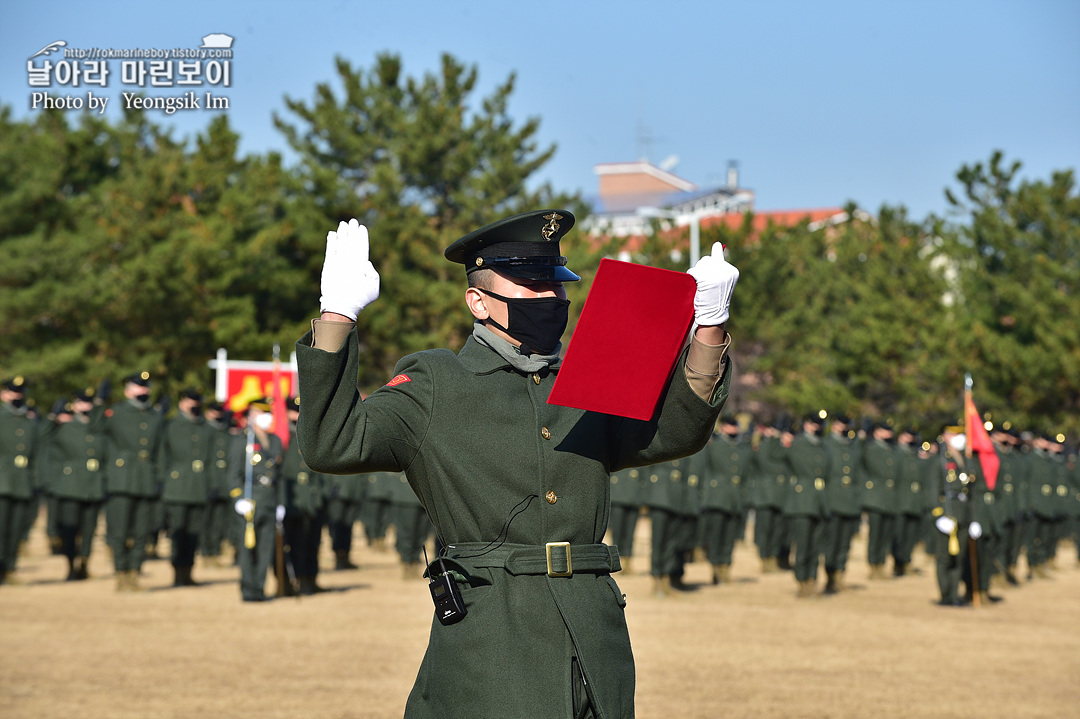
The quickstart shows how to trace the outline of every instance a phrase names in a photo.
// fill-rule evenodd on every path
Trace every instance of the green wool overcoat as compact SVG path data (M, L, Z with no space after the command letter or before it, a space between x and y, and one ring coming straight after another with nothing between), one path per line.
M214 459L216 431L200 417L190 417L180 414L165 423L162 434L161 453L161 465L164 477L163 500L168 503L195 505L204 505L210 497L212 476L210 470Z
M400 360L393 380L362 401L355 385L360 359L355 328L336 353L313 348L310 332L296 344L302 402L297 434L305 459L314 470L335 473L403 471L426 509L458 573L468 616L447 627L433 619L428 648L406 708L406 717L566 719L572 715L575 666L583 676L597 717L608 719L633 717L635 676L633 659L623 611L625 599L609 572L618 569L617 555L602 569L598 549L608 525L610 472L689 455L703 447L728 393L730 361L710 403L696 396L683 375L684 355L653 421L638 421L546 404L558 367L527 375L514 369L494 351L470 337L459 354L433 349ZM592 567L566 576L549 576L541 558L539 572L534 560L550 541L593 546L572 557L575 565ZM521 559L498 566L510 547ZM556 569L566 569L556 549Z

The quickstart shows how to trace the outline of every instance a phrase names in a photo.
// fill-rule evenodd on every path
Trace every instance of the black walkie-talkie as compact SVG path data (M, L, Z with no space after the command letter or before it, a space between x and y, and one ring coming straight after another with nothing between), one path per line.
M429 582L429 588L434 603L436 616L442 625L449 625L459 622L466 616L467 612L458 587L453 575L447 570L444 560L440 556L439 563L441 571L437 576L432 570L432 564L428 566Z

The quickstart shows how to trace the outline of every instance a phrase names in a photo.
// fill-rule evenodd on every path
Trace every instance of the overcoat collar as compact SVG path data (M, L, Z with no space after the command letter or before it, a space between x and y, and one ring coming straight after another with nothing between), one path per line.
M514 371L512 365L491 348L485 346L470 336L458 354L458 358L463 367L477 375L491 374L497 371L508 369ZM557 372L561 362L561 360L547 370Z

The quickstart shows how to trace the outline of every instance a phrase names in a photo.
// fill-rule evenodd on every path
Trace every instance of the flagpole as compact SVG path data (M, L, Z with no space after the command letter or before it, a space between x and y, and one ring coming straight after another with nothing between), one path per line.
M970 424L979 418L972 418L967 410L968 406L972 403L972 382L971 373L965 372L964 407L965 446L964 455L968 465L967 470L970 476L972 467L970 461L973 457L973 448L974 431ZM972 599L972 608L980 608L981 600L979 592L978 567L978 555L976 545L976 540L971 537L969 528L969 552L970 576L972 585L969 589Z

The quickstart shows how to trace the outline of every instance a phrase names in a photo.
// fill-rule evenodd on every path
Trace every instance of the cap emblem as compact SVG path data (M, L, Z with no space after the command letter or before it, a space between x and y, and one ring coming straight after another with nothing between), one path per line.
M550 240L552 235L556 233L559 230L560 226L557 221L563 219L563 216L557 213L553 213L548 215L544 215L544 219L549 220L548 224L544 226L541 232L545 240Z

